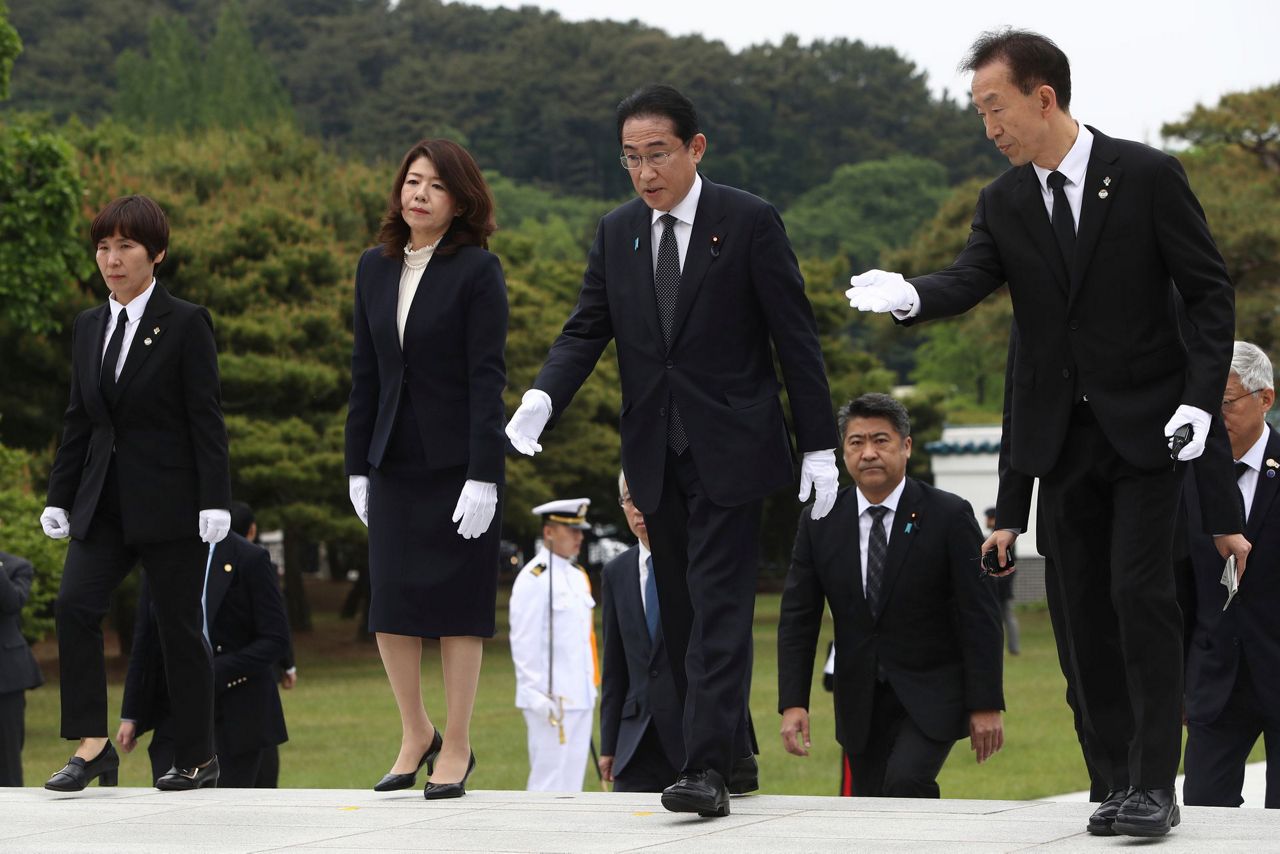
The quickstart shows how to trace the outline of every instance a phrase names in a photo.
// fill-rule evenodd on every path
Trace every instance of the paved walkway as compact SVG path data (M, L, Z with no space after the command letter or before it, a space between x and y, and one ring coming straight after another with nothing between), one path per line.
M1146 844L1138 839L1089 837L1083 830L1091 807L1085 803L943 800L843 799L832 797L754 796L733 799L731 816L713 821L664 812L655 795L588 793L562 796L519 792L478 791L458 801L426 803L417 791L384 795L354 790L207 790L190 793L161 793L151 789L92 789L70 797L35 789L0 789L0 852L192 852L314 852L593 852L696 852L700 854L790 854L794 852L932 852L1101 851ZM1159 854L1280 851L1280 816L1276 811L1183 809L1183 825L1159 843Z
M1245 778L1242 793L1244 801L1243 808L1264 808L1265 798L1265 783L1266 763L1264 761L1246 765ZM1046 800L1065 802L1084 802L1089 800L1089 791L1080 791L1052 797ZM1180 775L1175 782L1180 803L1182 799L1182 790L1184 778Z

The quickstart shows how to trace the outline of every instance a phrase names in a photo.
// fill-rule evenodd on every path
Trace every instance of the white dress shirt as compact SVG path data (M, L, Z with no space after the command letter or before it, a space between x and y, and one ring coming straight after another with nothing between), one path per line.
M431 258L435 249L439 244L439 240L413 251L407 243L404 250L404 261L401 272L397 302L397 329L400 343L403 348L405 326L412 303L425 269Z
M1236 480L1244 502L1244 516L1247 524L1261 470L1263 466L1266 446L1270 431L1264 424L1260 436L1251 447L1238 462L1243 462L1250 467Z
M107 303L111 316L106 328L100 360L105 358L106 351L122 312L125 314L125 331L119 355L114 372L114 378L118 380L130 349L131 343L157 281L153 278L145 290L126 305L121 305L112 293Z
M1053 193L1047 182L1049 175L1054 171L1060 172L1066 178L1063 189L1072 212L1073 221L1078 232L1085 180L1094 137L1090 131L1082 124L1078 124L1077 137L1072 147L1059 164L1056 170L1047 169L1033 163L1033 167L1038 179L1047 213L1052 217Z
M639 580L642 605L647 616L647 610L646 587L649 573L648 562L652 552L642 543L638 543L639 547Z
M651 218L652 240L652 259L655 276L658 258L658 253L663 230L661 217L668 212L678 220L672 228L677 242L680 268L682 272L691 237L691 233L702 188L702 180L700 174L695 174L695 181L686 196L669 211L653 210Z
M906 479L904 477L880 505L874 505L866 499L860 488L856 488L859 516L859 546L863 592L866 593L867 575L867 557L871 528L873 521L871 514L866 512L870 506L882 506L888 508L888 512L884 514L882 522L886 536L886 541L890 540L896 513L896 508L904 491Z

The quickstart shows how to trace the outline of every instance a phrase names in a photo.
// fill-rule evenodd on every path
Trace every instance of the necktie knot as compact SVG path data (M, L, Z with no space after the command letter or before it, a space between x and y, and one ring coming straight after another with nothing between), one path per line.
M1066 177L1062 172L1054 171L1047 176L1047 185L1054 191L1061 191L1065 185L1066 181Z
M1238 461L1234 463L1235 475L1237 480L1250 470L1249 464L1243 461Z
M661 215L660 220L665 230L672 230L675 224L678 220L671 213Z
M881 524L885 515L888 513L889 508L879 505L874 505L868 507L866 512L870 515L874 524Z

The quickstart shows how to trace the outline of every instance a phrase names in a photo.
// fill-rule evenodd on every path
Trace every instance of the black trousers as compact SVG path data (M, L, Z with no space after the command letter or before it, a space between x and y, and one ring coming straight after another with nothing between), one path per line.
M1182 664L1182 616L1176 598L1173 565L1173 537L1182 476L1181 467L1153 471L1134 468L1115 452L1086 403L1075 407L1062 454L1052 471L1041 480L1041 528L1045 553L1055 564L1057 603L1049 608L1055 634L1066 653L1065 674L1079 711L1083 743L1090 766L1108 788L1173 788L1181 750Z
M213 684L211 655L203 633L203 593L208 547L195 536L158 543L125 544L120 517L120 487L113 462L108 471L99 504L85 539L70 541L56 605L56 618L61 680L61 737L68 739L108 736L107 694L102 625L112 593L139 562L146 572L158 623L171 709L175 719L174 737L176 765L185 768L205 763L213 754Z
M23 783L22 753L24 742L25 689L11 692L0 692L0 787L21 787Z
M261 750L261 759L256 780L253 786L255 788L278 788L280 766L278 745L273 745Z
M675 780L678 770L668 758L654 724L650 721L636 749L621 772L615 772L614 792L661 792Z
M690 451L678 456L668 450L662 495L656 512L645 514L653 555L664 636L677 689L684 704L683 731L686 753L684 771L715 769L728 781L733 759L751 754L746 715L751 670L752 626L759 559L759 531L762 502L757 500L733 507L719 506L707 498Z
M1260 701L1254 688L1254 678L1242 655L1232 692L1217 719L1208 723L1189 722L1185 756L1184 802L1189 806L1240 807L1243 802L1242 791L1247 757L1260 735L1264 738L1267 758L1265 808L1280 808L1280 710L1266 708ZM1275 674L1264 674L1261 678L1275 678Z
M852 797L869 797L940 798L937 777L955 742L934 740L921 731L911 719L889 683L877 681L872 704L870 735L863 752L847 754Z
M218 752L219 770L218 788L260 788L258 783L265 750L253 750L236 754ZM148 753L152 768L153 780L157 779L175 765L173 719L167 718L157 726L148 745Z

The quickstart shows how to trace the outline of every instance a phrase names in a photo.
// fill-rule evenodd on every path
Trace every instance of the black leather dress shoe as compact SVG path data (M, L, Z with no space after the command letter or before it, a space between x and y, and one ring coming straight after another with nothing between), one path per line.
M415 787L417 773L425 764L429 776L433 772L434 764L442 748L442 737L440 732L437 728L430 745L427 750L422 756L414 772L408 773L388 773L373 787L374 791L381 792L401 790Z
M1113 826L1115 833L1129 836L1146 837L1164 836L1173 827L1180 823L1180 814L1175 791L1170 788L1158 789L1132 789L1129 795L1118 810Z
M63 792L76 792L81 791L96 778L101 786L117 786L120 757L109 740L106 745L95 759L87 761L79 757L72 756L64 767L51 776L44 786L48 790Z
M723 778L716 770L707 770L682 773L675 783L664 790L661 799L664 808L673 812L694 812L703 817L724 817L730 815L729 794Z
M466 794L465 785L477 762L473 751L470 756L467 769L460 781L452 783L440 783L428 782L424 788L424 798L428 800L458 798Z
M747 756L736 759L733 763L727 785L728 792L732 795L742 795L759 789L759 767L755 755L748 754Z
M1102 836L1112 836L1116 834L1113 826L1117 812L1132 790L1127 788L1125 789L1109 791L1101 803L1090 817L1088 822L1087 829L1090 834Z
M209 763L202 767L186 768L181 769L174 766L157 780L155 785L157 789L167 791L184 791L202 788L216 788L220 772L218 760L216 754Z

